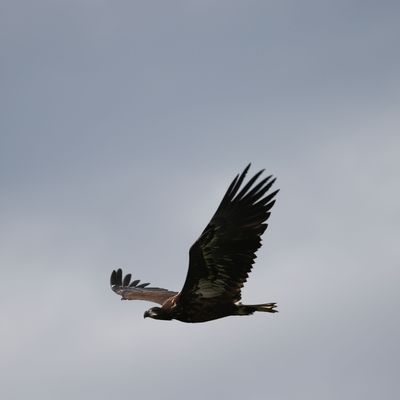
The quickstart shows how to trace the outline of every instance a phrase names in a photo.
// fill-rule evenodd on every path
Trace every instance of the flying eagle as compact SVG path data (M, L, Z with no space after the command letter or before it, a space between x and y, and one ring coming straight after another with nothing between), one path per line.
M275 180L270 175L255 184L264 170L259 171L242 187L243 182L250 167L250 163L241 174L237 175L230 185L213 217L201 235L191 247L189 253L189 266L186 280L180 293L156 287L152 287L147 283L140 284L139 280L131 281L131 273L123 277L121 268L111 273L111 287L114 292L121 296L121 300L144 300L157 303L162 307L153 307L144 313L144 317L165 320L175 319L184 322L204 322L232 315L249 315L257 311L276 313L276 303L245 305L241 303L241 289L246 281L256 257L255 253L261 247L261 236L267 228L266 220L270 217L270 211L275 202L274 198L279 190L268 193Z

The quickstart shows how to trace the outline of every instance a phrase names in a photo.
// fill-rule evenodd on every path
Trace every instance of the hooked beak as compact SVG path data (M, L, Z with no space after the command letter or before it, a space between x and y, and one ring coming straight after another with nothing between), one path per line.
M145 318L150 317L150 315L149 311L146 311L143 316Z

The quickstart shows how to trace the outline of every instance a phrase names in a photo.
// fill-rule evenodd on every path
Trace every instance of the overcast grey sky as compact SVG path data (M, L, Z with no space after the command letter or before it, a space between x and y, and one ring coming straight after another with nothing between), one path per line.
M1 88L0 172L1 186L0 229L2 290L0 294L0 399L65 400L128 398L199 400L209 398L293 400L392 399L400 397L399 368L400 360L399 271L400 179L400 3L396 1L125 1L63 0L5 1L0 2ZM186 275L189 247L208 222L232 178L251 160L253 173L262 168L277 176L280 191L256 264L242 295L244 303L278 301L279 314L227 318L204 324L186 324L142 319L149 302L121 302L108 288L110 270L120 266L136 278L179 291Z

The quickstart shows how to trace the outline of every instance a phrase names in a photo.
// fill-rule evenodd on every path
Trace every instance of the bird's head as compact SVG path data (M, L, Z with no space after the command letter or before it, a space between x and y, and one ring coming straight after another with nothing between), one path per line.
M164 320L171 320L172 318L170 314L165 309L158 307L152 307L144 313L144 318L151 317L149 318Z

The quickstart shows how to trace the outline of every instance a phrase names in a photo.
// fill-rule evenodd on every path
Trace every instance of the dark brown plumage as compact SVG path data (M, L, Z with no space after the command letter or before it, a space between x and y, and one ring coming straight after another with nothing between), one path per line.
M255 253L261 247L261 236L267 227L266 221L270 215L270 211L275 202L274 198L279 190L266 194L276 180L269 176L256 183L263 171L259 171L243 186L244 179L249 169L250 163L241 174L236 176L227 191L213 217L189 252L189 268L183 288L179 293L160 288L148 287L149 284L141 284L136 280L130 283L131 275L122 276L122 270L113 271L111 277L111 288L125 300L145 300L159 303L162 307L154 307L145 312L144 317L168 320L175 319L185 322L203 322L231 315L248 315L258 311L276 313L276 303L244 305L239 302L241 298L241 289L246 281L256 257Z

